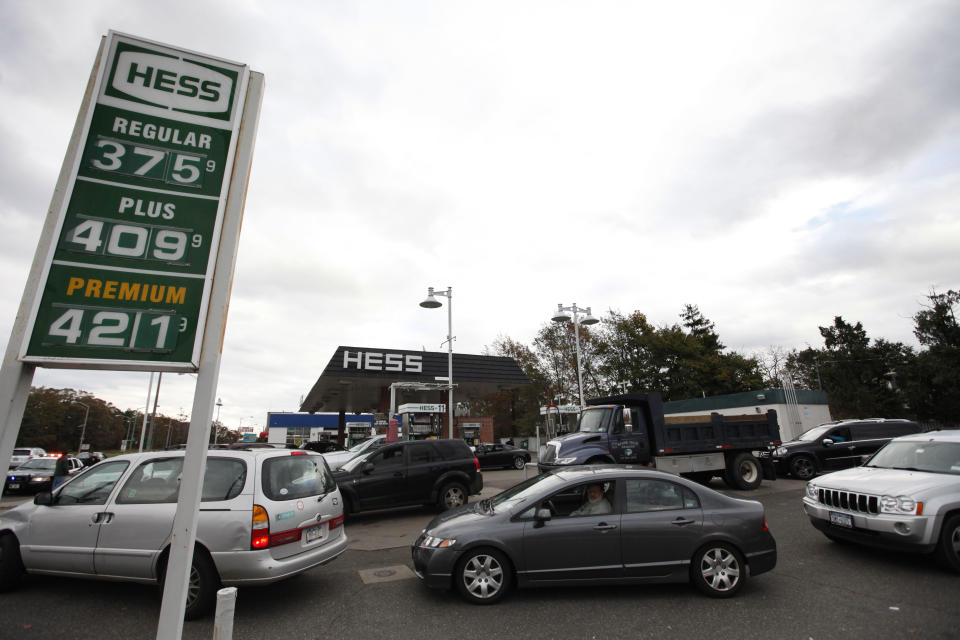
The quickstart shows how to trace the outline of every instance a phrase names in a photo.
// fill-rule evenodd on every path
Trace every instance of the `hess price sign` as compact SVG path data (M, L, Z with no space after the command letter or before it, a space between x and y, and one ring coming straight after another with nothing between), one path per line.
M63 201L21 356L21 360L43 365L138 370L193 370L197 368L221 225L249 72L248 67L111 32L100 54L95 91L81 110L84 126L78 152L72 159L72 180Z

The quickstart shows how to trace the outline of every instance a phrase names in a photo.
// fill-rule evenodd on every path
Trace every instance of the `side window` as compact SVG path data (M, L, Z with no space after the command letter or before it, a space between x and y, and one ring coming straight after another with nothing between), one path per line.
M572 487L568 487L554 494L540 505L549 509L553 517L576 517L614 513L614 506L615 481L610 481L585 483Z
M179 489L179 480L182 469L183 457L150 460L143 463L136 469L124 485L117 498L117 504L148 504L176 502Z
M428 444L422 445L412 445L408 446L409 456L411 465L428 463L432 462L436 462L440 460L439 456L433 447Z
M119 461L102 464L79 476L74 480L63 486L56 495L55 501L57 505L88 504L100 505L105 504L115 485L128 466L128 461Z
M371 456L369 461L373 463L377 469L398 467L404 464L404 447L389 447L379 451Z
M246 465L242 460L223 458L213 458L207 457L201 501L216 501L229 500L235 497L241 492L246 481Z
M662 480L641 478L626 479L626 491L627 505L626 509L628 513L637 513L699 507L699 500L694 492L681 485L671 482Z
M149 460L141 464L131 475L120 491L116 500L118 504L150 504L173 503L177 501L184 457ZM235 497L242 489L246 475L246 465L240 460L220 458L207 458L201 500L205 502L225 500Z
M852 440L849 427L841 427L831 430L827 437L831 439L836 443L845 442Z

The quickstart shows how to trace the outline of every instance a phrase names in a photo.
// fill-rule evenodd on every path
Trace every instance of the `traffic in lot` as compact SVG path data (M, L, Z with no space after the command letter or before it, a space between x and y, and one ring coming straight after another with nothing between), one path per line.
M732 605L718 608L713 599L700 597L686 585L596 585L516 590L498 604L494 622L489 608L469 605L453 581L446 590L432 590L417 578L416 548L444 516L435 505L357 513L343 528L350 546L336 561L267 587L244 587L239 592L234 637L273 637L302 631L304 613L313 611L325 632L347 637L390 632L396 637L447 637L459 629L475 627L494 637L550 624L552 637L634 637L641 627L651 636L716 637L717 632L750 633L759 637L832 637L842 632L852 636L915 637L943 634L960 624L954 603L958 580L931 556L874 550L865 546L839 544L822 536L809 522L800 505L807 488L803 481L782 478L751 491L731 490L715 478L707 491L692 483L673 480L703 497L713 494L761 503L767 529L776 541L776 568L742 583ZM6 638L56 629L44 612L54 608L62 615L80 622L107 602L111 613L87 637L151 635L160 606L155 587L90 581L36 574L25 576L17 589L0 595L0 635ZM483 501L510 500L494 496L528 478L527 486L536 486L533 471L485 471L484 491L463 509L483 510ZM183 637L210 637L212 621L208 617L185 624ZM622 510L630 494L613 486L611 507ZM664 495L646 492L633 497L655 505ZM428 630L410 628L410 618L431 620ZM558 513L571 507L558 504L574 493L553 500ZM551 516L545 526L560 524L564 516ZM637 475L666 476L656 471L637 471ZM356 614L364 610L377 612L374 617Z

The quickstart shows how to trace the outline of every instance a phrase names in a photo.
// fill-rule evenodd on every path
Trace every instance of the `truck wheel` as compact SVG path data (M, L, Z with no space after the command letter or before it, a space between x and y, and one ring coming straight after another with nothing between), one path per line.
M762 479L762 471L758 460L751 454L747 452L742 452L727 460L727 467L724 474L724 481L732 488L743 490L753 490L760 486Z
M509 562L503 554L493 549L477 549L468 552L457 564L455 572L455 581L458 590L465 600L473 604L493 604L500 600L507 592L511 584L512 576Z
M0 536L0 591L6 591L15 588L18 584L23 574L24 570L19 550L19 543L13 535L7 534Z
M451 483L444 486L440 492L438 500L438 505L441 510L448 510L462 505L467 502L467 496L466 489L461 485L457 483Z
M816 466L813 459L805 455L797 455L789 463L790 474L797 479L802 480L809 480L816 475Z
M949 569L955 572L960 572L960 514L955 514L946 520L942 528L937 549L937 553L941 562L945 568Z
M709 596L717 598L725 598L734 596L741 588L747 577L746 567L741 555L734 547L722 542L717 542L709 544L698 551L694 556L690 566L691 580L699 590Z

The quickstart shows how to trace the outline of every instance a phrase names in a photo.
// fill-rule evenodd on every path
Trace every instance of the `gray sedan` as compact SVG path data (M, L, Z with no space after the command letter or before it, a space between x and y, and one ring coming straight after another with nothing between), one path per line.
M748 577L772 570L776 563L776 543L766 524L763 507L759 502L729 497L683 478L646 468L609 465L582 467L536 476L489 499L446 512L433 520L415 541L411 550L416 573L430 588L456 588L467 601L480 605L498 602L512 586L617 585L691 581L704 594L721 598L736 595Z

